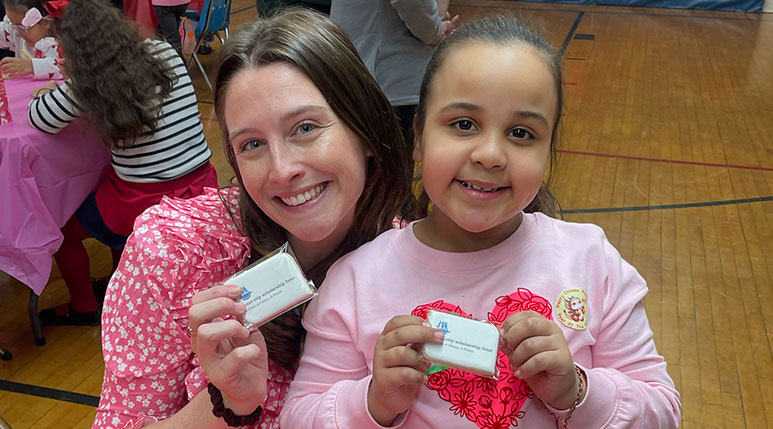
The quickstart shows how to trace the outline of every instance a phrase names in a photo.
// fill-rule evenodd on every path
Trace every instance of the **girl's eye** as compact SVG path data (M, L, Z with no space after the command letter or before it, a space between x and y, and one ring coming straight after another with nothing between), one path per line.
M516 128L512 130L511 129L510 134L511 136L516 139L529 139L534 138L533 134L527 130L523 128Z
M453 123L454 127L462 131L471 131L475 127L472 121L464 119L463 119Z
M302 134L300 135L311 133L316 128L314 124L309 122L305 122L305 123L300 124L297 129L299 134Z

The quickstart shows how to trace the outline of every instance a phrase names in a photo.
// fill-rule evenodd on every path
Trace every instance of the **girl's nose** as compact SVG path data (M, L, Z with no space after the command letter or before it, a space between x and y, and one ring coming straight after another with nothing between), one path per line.
M282 143L273 145L269 144L271 156L271 163L269 175L269 180L275 183L284 184L302 178L304 174L304 169L299 154L283 142Z
M506 167L507 163L506 156L502 145L505 144L498 136L490 135L483 135L474 148L470 156L473 163L487 169L501 169Z

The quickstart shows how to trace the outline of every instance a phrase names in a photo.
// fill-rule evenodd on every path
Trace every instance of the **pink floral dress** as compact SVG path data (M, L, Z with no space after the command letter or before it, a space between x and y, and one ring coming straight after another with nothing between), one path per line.
M93 428L133 428L170 417L207 386L207 380L191 347L188 332L188 311L193 295L218 284L247 264L250 252L249 240L238 230L216 190L207 188L201 196L186 200L164 198L161 203L148 209L136 221L133 234L129 238L118 269L112 278L105 299L102 320L102 341L105 371L100 402ZM256 428L279 428L278 416L294 374L269 360L268 398L264 404L263 418ZM221 190L238 223L238 190Z

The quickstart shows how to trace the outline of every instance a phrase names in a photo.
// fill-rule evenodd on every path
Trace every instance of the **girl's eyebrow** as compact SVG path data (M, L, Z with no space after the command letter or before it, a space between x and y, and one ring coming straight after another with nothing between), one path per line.
M440 111L443 112L459 109L477 111L483 111L483 108L477 105L471 103L465 102L452 102L443 107Z
M512 116L516 117L533 118L543 123L547 127L549 127L549 123L546 117L541 113L535 111L527 110L515 110Z
M445 112L459 109L478 112L482 112L484 109L480 106L466 102L452 102L441 108L440 111ZM514 117L533 118L543 123L547 127L549 127L549 123L546 117L541 113L536 111L520 109L513 112L512 115Z

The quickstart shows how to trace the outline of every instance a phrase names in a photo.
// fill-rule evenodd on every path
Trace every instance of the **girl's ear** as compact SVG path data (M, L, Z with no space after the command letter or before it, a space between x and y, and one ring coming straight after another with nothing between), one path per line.
M421 162L421 146L422 134L419 126L418 117L414 116L413 123L413 129L414 141L412 159L413 157L414 162Z

